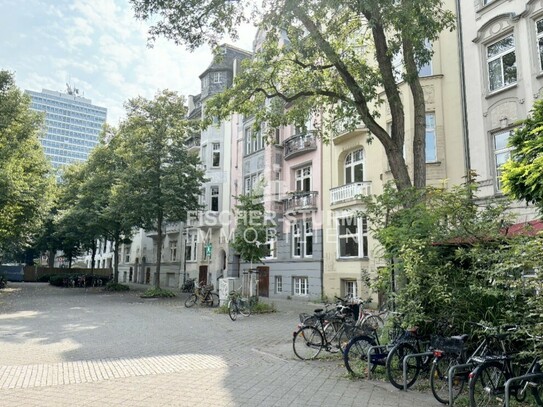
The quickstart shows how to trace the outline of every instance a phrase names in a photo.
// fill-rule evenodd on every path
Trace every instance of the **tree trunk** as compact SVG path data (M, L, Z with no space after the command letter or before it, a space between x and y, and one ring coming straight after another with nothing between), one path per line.
M162 214L160 214L158 218L157 227L157 248L156 269L155 284L155 288L160 288L160 272L161 266L162 244L163 239L162 232Z
M91 274L94 274L95 265L96 249L96 242L94 239L91 246Z
M49 249L48 252L48 266L50 270L52 270L54 269L54 265L56 250L54 249Z
M114 283L118 283L119 281L119 271L118 266L120 239L120 235L117 231L115 234L114 241L114 268L113 279Z

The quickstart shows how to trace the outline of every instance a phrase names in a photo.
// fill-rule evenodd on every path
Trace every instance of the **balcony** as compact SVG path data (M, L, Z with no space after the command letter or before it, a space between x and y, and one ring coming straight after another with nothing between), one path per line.
M305 134L300 134L293 136L289 138L284 141L284 156L285 160L298 156L307 152L316 150L317 147L315 134L313 132L309 132Z
M359 196L369 196L371 193L371 181L366 181L364 182L357 182L348 184L338 187L330 189L330 202L332 205L343 202L354 200Z
M200 146L201 136L199 135L193 135L188 137L185 143L185 144L190 152L195 151L199 151Z
M290 193L288 198L284 202L284 209L285 213L290 212L312 211L317 209L317 199L318 191L296 191Z

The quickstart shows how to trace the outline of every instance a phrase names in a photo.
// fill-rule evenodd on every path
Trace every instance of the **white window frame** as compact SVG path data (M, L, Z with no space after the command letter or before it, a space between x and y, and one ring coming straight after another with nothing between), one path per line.
M253 152L252 147L252 132L251 128L246 128L244 133L245 141L245 155L249 155Z
M298 296L307 296L308 294L308 278L306 277L299 277L295 276L297 277L293 277L293 295Z
M313 255L314 240L313 237L313 229L312 220L308 220L303 222L304 229L303 232L303 249L304 257L312 257ZM311 244L308 244L308 238L310 238ZM307 249L311 249L310 251Z
M277 255L276 253L277 231L275 228L268 228L266 232L266 235L267 239L265 243L265 246L267 246L267 251L268 255L264 257L266 258L264 259L275 259Z
M212 146L212 161L211 166L214 168L219 168L221 165L221 144L213 141ZM216 156L218 162L215 166L215 160Z
M214 185L210 186L210 200L209 207L210 211L215 212L219 212L220 210L220 187L217 185ZM216 203L216 205L213 204ZM216 208L213 207L216 206Z
M177 240L171 240L170 243L170 261L174 262L177 261Z
M543 71L543 18L539 18L539 19L535 21L536 34L537 48L539 64L539 67L540 71ZM541 31L539 31L538 23L542 24L541 25Z
M516 50L514 34L510 32L510 34L499 39L486 46L486 65L488 77L488 88L491 93L495 92L513 85L517 83L518 79L518 71L516 65L517 61L516 54ZM503 58L507 56L512 53L515 57L515 80L509 83L505 83L505 74ZM500 85L493 88L492 86L490 65L496 61L500 61L501 74L501 78ZM490 48L509 38L512 38L512 47L505 50L493 56L489 56Z
M302 237L301 224L297 222L292 224L292 257L295 258L301 258L302 256Z
M193 230L188 230L187 233L185 244L185 261L188 262L195 262L197 259L197 231ZM187 249L190 248L190 256L187 257Z
M343 281L344 297L358 298L358 282L355 280L344 279Z
M201 147L201 155L200 159L204 170L207 169L207 144L203 144Z
M437 141L436 122L436 118L435 113L426 113L426 123L425 146L425 157L426 163L433 163L437 162ZM431 151L429 147L433 144L433 149ZM433 140L432 144L428 141Z
M275 276L275 293L282 293L283 291L282 276Z
M344 181L345 185L352 183L359 182L363 182L364 178L364 168L365 170L364 161L364 150L361 148L347 154L344 161L344 173L345 179ZM362 179L357 181L355 178L356 173L355 169L358 165L362 165ZM347 179L349 178L348 175L350 176L350 180L348 183Z
M502 136L507 135L507 139L510 137L512 130L510 129L495 132L491 134L492 140L493 153L495 173L495 185L497 190L501 192L501 167L507 160L510 156L510 153L513 149L507 146L507 142L499 146L497 144L497 136ZM506 158L499 164L499 157L502 156Z
M312 170L311 166L305 166L295 170L295 190L298 192L308 192L312 190L312 175L311 177ZM304 189L306 180L308 180L308 186L309 184L308 190Z
M366 216L358 217L352 215L338 218L337 221L337 258L369 258L368 233L368 222ZM341 255L341 241L344 239L354 239L357 245L357 255ZM341 222L347 219L354 219L348 224L352 229L355 225L357 231L351 232L348 228L345 233L341 234Z
M215 84L219 84L224 82L225 76L223 71L218 71L220 72L213 72L212 77L214 85Z
M131 250L130 246L126 247L125 245L125 263L129 263L130 261L130 248Z

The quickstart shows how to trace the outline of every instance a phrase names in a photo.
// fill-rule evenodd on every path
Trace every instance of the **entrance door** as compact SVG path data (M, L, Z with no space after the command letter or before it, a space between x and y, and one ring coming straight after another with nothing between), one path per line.
M206 265L202 265L200 266L199 267L199 282L202 282L203 284L207 284L207 274L208 266Z
M259 282L258 283L258 290L259 296L268 297L269 297L269 267L265 266L258 266L257 269Z

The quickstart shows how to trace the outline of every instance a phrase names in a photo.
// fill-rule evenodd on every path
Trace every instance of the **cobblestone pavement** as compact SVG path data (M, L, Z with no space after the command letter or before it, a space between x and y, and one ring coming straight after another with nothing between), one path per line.
M185 295L166 300L143 300L137 291L126 293L106 293L96 289L64 289L36 283L10 283L9 289L0 291L0 406L7 406L304 406L421 407L438 405L431 395L415 391L399 392L386 383L359 381L348 378L339 356L307 362L295 360L291 346L292 332L296 325L298 312L311 311L316 305L291 301L276 301L277 313L240 318L236 322L209 309L195 307L187 310L183 305Z

